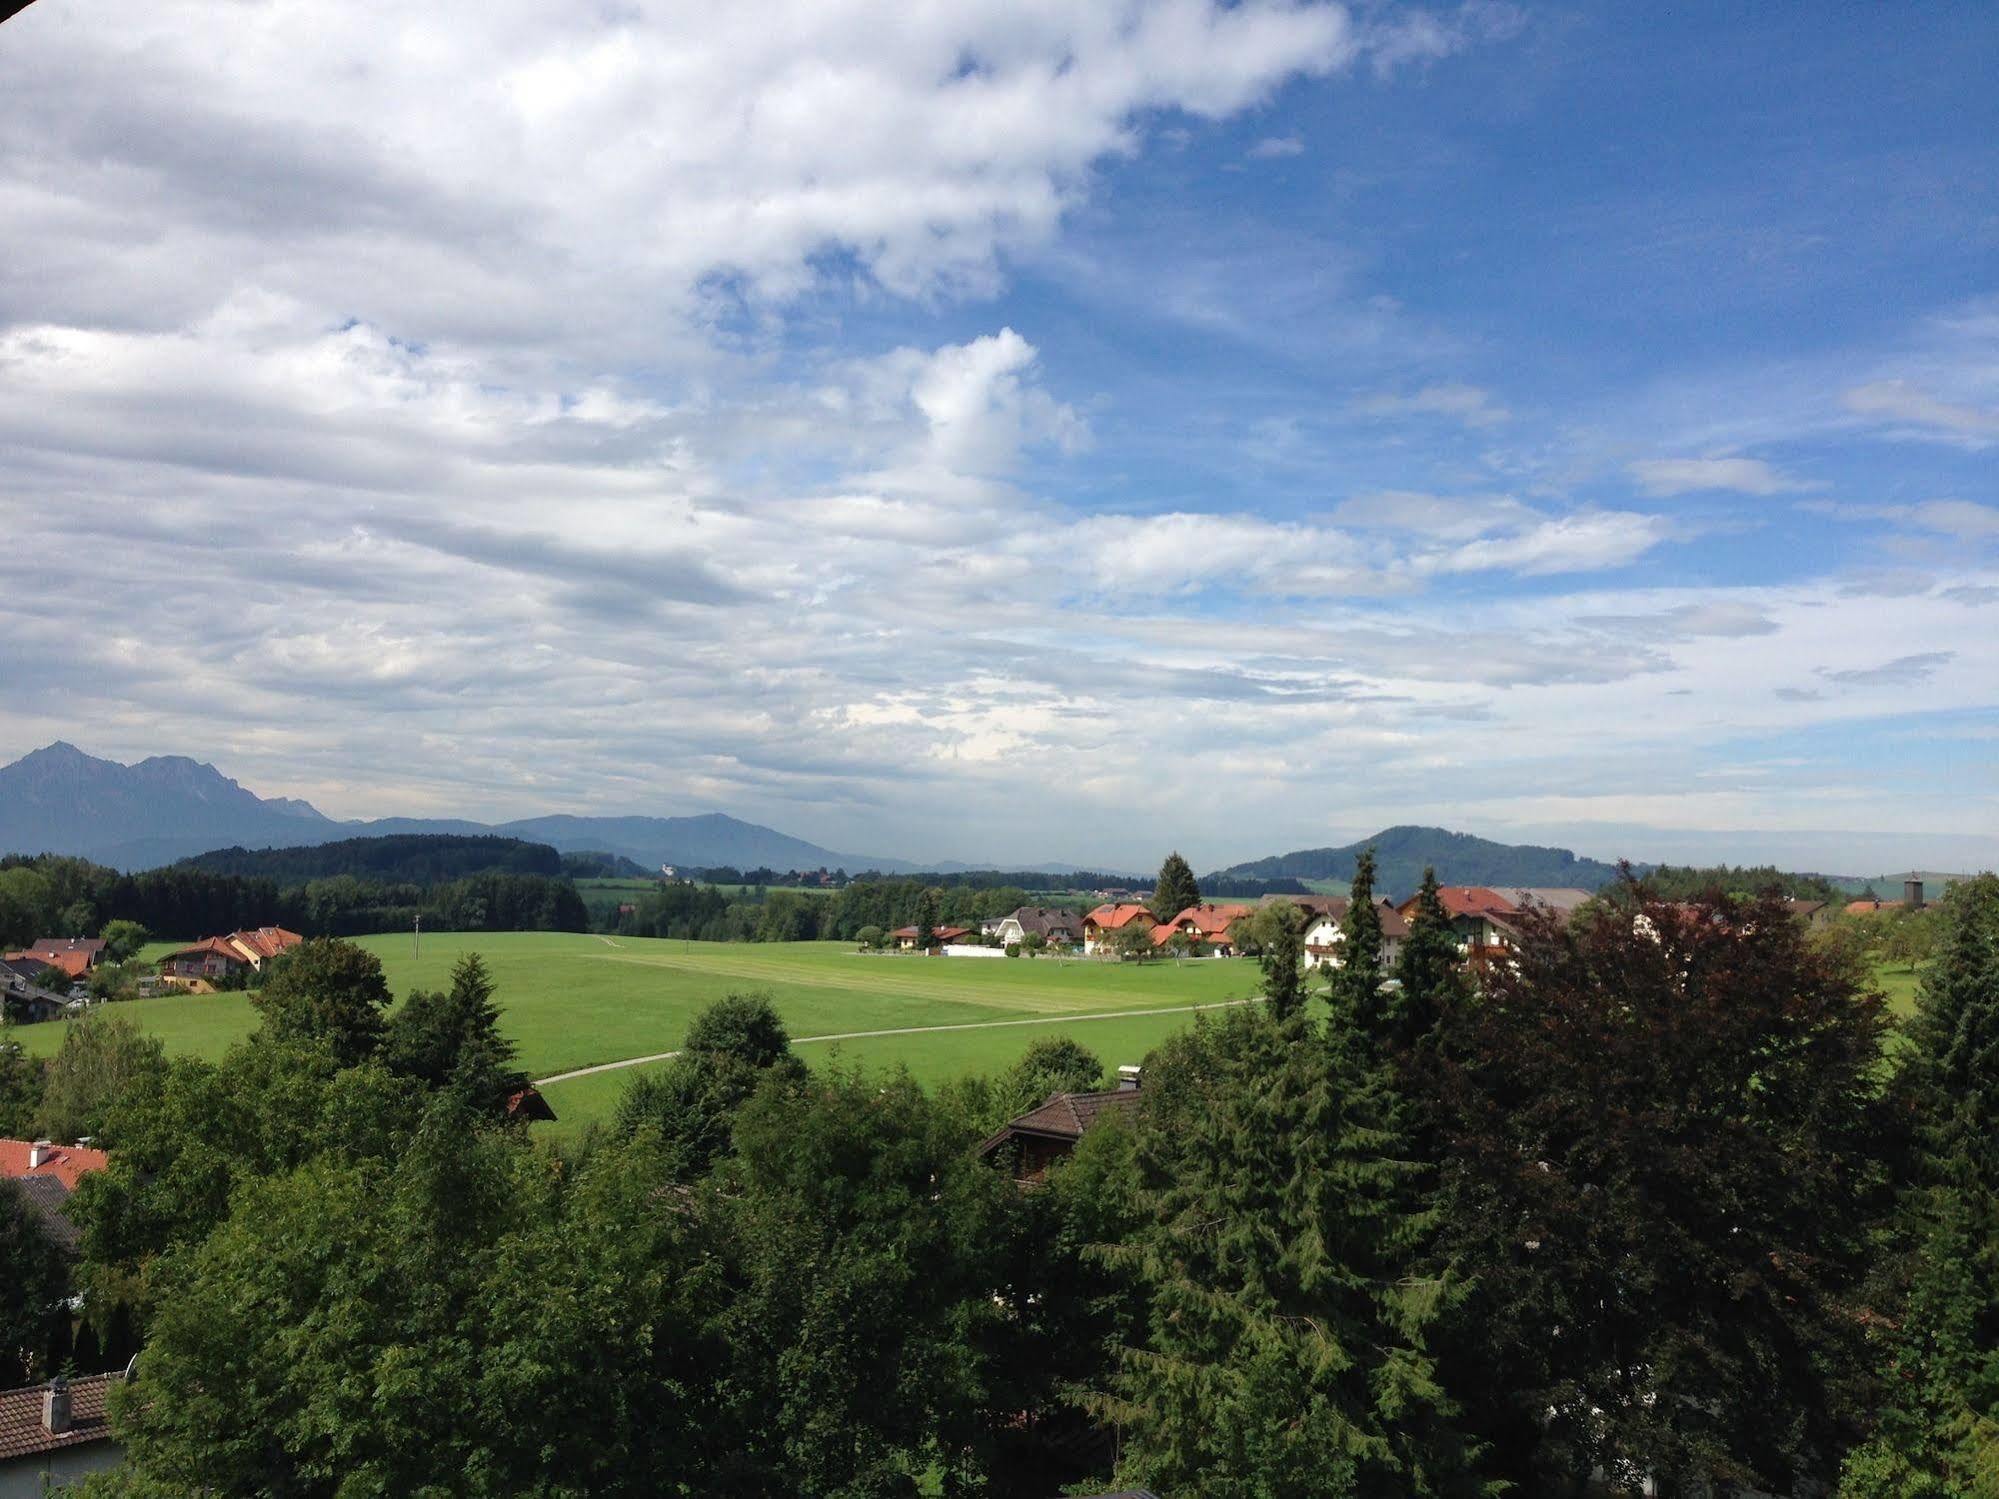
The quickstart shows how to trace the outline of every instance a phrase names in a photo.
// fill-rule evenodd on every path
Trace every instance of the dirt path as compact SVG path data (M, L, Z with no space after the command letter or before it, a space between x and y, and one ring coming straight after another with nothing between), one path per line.
M1040 1026L1152 1016L1219 1009L1260 1002L1260 999L1237 999L1202 1004L1144 1009L1130 1009L1088 1014L1037 1016L1028 1018L866 1030L791 1038L794 1045L933 1033L967 1031L1026 1026ZM680 1054L677 1050L582 1067L535 1080L538 1087L602 1073L668 1060Z

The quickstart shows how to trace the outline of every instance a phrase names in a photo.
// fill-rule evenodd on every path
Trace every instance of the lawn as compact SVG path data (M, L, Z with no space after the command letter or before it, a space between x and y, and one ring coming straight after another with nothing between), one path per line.
M980 960L861 954L840 943L722 944L555 933L425 934L418 955L409 933L358 938L381 958L394 993L446 985L452 964L466 951L482 952L495 981L505 1030L518 1047L522 1064L537 1078L676 1048L693 1014L729 992L766 991L796 1037L828 1037L855 1032L1019 1022L979 1029L800 1043L810 1059L836 1056L871 1066L905 1064L924 1082L1007 1066L1037 1036L1066 1030L1099 1051L1109 1065L1136 1060L1158 1039L1191 1021L1191 1009L1256 993L1258 970L1247 960L1195 960L1137 965L1047 958ZM171 1053L214 1057L255 1028L248 996L238 993L139 1000L118 1008L161 1038ZM626 1080L623 1071L551 1085L548 1096L567 1124L606 1110ZM60 1046L62 1023L21 1027L15 1034L30 1053L44 1056ZM1125 1012L1171 1008L1180 1013L1154 1016Z

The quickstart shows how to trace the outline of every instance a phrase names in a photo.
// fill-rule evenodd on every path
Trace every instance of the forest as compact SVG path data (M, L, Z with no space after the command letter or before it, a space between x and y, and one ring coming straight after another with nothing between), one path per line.
M802 1066L769 1003L741 994L701 1015L671 1064L633 1077L612 1125L556 1151L510 1119L503 1101L518 1082L481 963L464 959L446 991L390 1001L374 958L340 941L309 942L256 997L263 1028L217 1064L169 1058L101 1016L77 1028L43 1078L16 1066L0 1108L89 1130L113 1158L76 1193L84 1320L138 1342L137 1376L113 1400L129 1463L87 1493L1049 1495L1069 1485L1139 1485L1172 1497L1829 1493L1859 1499L1992 1495L1999 1467L1999 880L1988 875L1952 890L1914 1021L1898 1028L1841 947L1815 941L1775 895L1669 903L1628 882L1567 925L1532 916L1511 963L1465 972L1430 882L1395 968L1383 967L1375 906L1353 902L1343 968L1305 973L1293 925L1265 946L1262 1003L1225 1010L1146 1058L1137 1107L1105 1116L1045 1178L1026 1187L982 1141L1049 1094L1104 1086L1102 1061L1068 1039L1044 1039L1009 1073L922 1091L904 1076ZM46 1353L16 1307L10 1324L27 1373ZM34 1266L6 1264L0 1283L31 1285Z

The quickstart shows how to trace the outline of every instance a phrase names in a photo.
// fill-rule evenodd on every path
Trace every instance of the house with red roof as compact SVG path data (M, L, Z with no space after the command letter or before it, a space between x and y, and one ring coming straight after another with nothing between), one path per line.
M932 950L943 945L964 942L976 936L972 929L958 926L939 926L932 929ZM919 934L918 928L913 924L895 929L888 934L890 940L899 951L916 951Z
M1156 923L1151 931L1154 947L1164 948L1177 936L1182 936L1217 956L1232 956L1235 949L1228 930L1234 922L1253 914L1255 907L1248 905L1203 903L1185 908L1169 920Z
M1085 915L1082 925L1084 950L1086 954L1094 953L1118 933L1136 924L1149 931L1157 922L1149 908L1139 903L1105 903Z
M1518 923L1523 909L1504 893L1488 887L1442 886L1438 893L1452 932L1468 961L1479 962L1519 945ZM1421 897L1410 897L1398 909L1405 922L1413 920Z
M194 987L259 972L265 963L303 942L301 935L278 927L263 927L252 930L240 930L223 937L211 937L166 955L160 962L159 971L168 983L183 987Z

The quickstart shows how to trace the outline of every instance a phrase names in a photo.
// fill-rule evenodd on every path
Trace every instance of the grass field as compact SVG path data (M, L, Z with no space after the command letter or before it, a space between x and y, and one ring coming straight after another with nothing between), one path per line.
M1257 990L1257 969L1245 959L1128 965L1057 959L978 960L859 954L843 944L718 944L557 933L427 934L416 957L408 933L357 939L380 956L394 993L445 986L452 964L468 950L483 953L496 984L505 1030L518 1046L522 1065L538 1078L675 1049L694 1013L729 992L767 991L795 1037L832 1037L854 1032L923 1029L925 1033L800 1042L801 1053L814 1063L836 1057L873 1067L905 1064L923 1082L1007 1067L1037 1036L1067 1032L1099 1052L1108 1065L1137 1060L1158 1040L1191 1022L1193 1007L1246 997ZM214 1057L255 1028L256 1017L244 993L137 1000L118 1009L158 1035L171 1053ZM628 1069L554 1083L546 1091L566 1129L607 1111L629 1076ZM21 1027L15 1035L32 1054L47 1055L61 1045L62 1023Z

